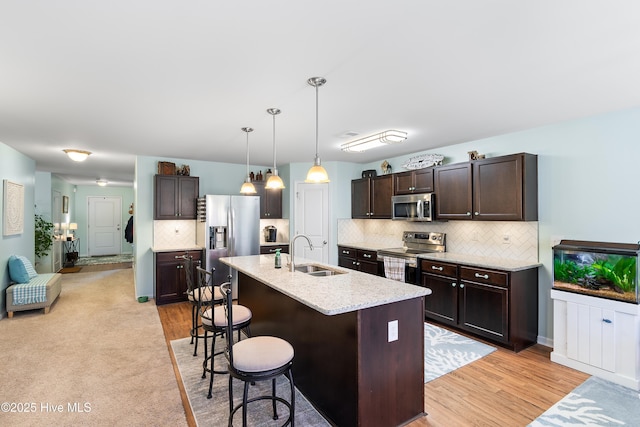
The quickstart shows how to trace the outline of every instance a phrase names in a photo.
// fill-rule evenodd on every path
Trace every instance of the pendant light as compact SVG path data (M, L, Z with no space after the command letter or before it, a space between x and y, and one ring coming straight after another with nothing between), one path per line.
M254 186L251 181L249 173L249 133L253 131L253 128L247 127L243 127L242 129L246 134L247 143L246 144L246 179L241 188L240 193L243 194L255 194L256 190Z
M274 108L270 108L266 111L273 116L273 170L272 174L268 179L265 186L269 189L284 189L285 187L282 179L278 176L278 172L276 162L276 149L275 126L275 121L276 115L280 114L281 110Z
M325 183L329 182L328 174L324 167L322 167L318 148L319 143L318 140L318 88L326 83L326 79L319 77L313 77L308 79L308 84L316 88L316 152L313 166L309 170L305 182L314 183Z

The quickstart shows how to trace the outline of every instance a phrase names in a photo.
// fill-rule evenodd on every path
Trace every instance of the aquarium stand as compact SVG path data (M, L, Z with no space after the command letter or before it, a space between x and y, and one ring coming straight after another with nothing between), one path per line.
M550 356L552 361L592 375L600 377L635 390L640 390L640 350L638 344L640 340L640 305L559 290L551 289L554 314L554 348Z

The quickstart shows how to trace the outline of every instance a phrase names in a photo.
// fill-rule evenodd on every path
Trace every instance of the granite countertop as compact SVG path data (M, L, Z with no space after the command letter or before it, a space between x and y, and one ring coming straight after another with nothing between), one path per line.
M429 289L422 287L391 280L365 273L300 258L296 260L296 265L313 264L325 266L333 270L340 271L346 273L330 276L313 276L300 272L289 272L284 262L281 269L274 269L274 255L262 255L220 258L222 262L264 283L268 286L326 315L334 315L405 300L422 297L431 293ZM242 291L240 287L240 296Z
M435 260L486 268L491 268L509 271L516 271L539 267L543 264L534 261L518 260L494 257L488 257L448 252L443 253L427 253L418 255L419 258ZM355 242L353 243L339 243L338 246L344 246L367 250L376 250L398 247L402 246L402 242L396 245L364 242Z
M538 262L500 258L479 256L473 255L445 252L443 253L434 253L422 254L418 256L419 258L433 260L442 261L478 267L491 268L509 271L517 271L540 267L542 264Z
M195 246L184 247L172 248L165 248L153 247L151 248L152 252L157 253L166 252L170 252L191 251L197 251L202 250L205 248L198 246L193 245Z

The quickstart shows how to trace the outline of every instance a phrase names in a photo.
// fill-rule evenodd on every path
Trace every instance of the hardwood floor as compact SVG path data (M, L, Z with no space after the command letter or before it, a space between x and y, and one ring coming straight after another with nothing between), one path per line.
M410 423L409 427L492 426L526 426L589 377L589 375L551 362L549 356L551 349L540 345L535 345L518 353L497 347L496 351L473 363L425 384L425 410L428 415ZM187 302L158 306L158 310L176 375L179 380L179 372L168 343L172 340L189 336L191 321L191 306ZM178 380L189 426L196 426L182 383Z

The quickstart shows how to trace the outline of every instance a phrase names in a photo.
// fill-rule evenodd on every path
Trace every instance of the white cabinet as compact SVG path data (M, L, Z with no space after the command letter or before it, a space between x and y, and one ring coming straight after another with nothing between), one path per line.
M555 290L551 290L551 297L554 303L554 349L551 355L551 361L591 374L636 390L640 390L640 305Z

